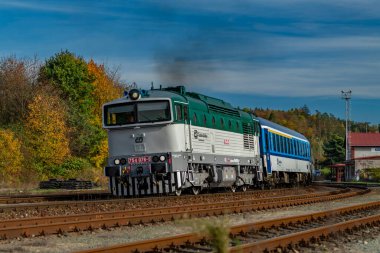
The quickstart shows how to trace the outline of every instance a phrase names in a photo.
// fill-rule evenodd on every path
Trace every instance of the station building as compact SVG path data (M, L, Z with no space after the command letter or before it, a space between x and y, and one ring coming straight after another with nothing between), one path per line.
M360 175L365 175L366 169L380 169L380 133L350 133L351 160L352 160L354 165L355 171L355 177L358 181Z

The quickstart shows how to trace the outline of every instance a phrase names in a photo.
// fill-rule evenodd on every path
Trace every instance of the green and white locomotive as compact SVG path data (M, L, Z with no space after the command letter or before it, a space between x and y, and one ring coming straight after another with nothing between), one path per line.
M286 182L282 180L272 180L272 171L268 172L264 165L268 164L260 146L260 137L262 129L258 118L249 113L237 109L222 100L191 92L187 92L183 86L146 90L133 89L124 97L103 105L103 127L108 130L109 146L109 154L108 163L105 169L105 174L110 180L110 187L112 194L120 196L136 196L169 193L180 195L182 191L189 189L196 195L204 188L224 187L233 190L240 189L244 191L250 186L261 187L265 185L271 186L275 183ZM299 170L295 173L308 174L297 178L298 182L306 181L310 172L308 166L307 170ZM302 157L310 165L310 158ZM289 171L284 174L293 172Z

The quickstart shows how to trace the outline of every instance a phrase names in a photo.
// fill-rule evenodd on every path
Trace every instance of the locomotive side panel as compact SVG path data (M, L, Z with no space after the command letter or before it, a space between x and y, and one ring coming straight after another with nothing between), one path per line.
M239 133L214 129L207 128L195 126L191 126L191 142L193 150L192 151L196 153L212 154L219 155L233 155L238 157L255 157L259 155L258 144L258 136L252 136L252 141L254 144L254 146L250 148L244 148L244 135Z
M130 155L138 155L144 153L176 152L186 152L185 143L185 139L183 125L177 124L167 124L169 125L135 128L125 128L118 130L113 130L108 132L109 148L109 155L113 157L127 154Z

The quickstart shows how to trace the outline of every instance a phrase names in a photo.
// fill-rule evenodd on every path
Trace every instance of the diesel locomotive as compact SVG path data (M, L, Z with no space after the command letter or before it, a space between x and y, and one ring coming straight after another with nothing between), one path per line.
M310 183L312 166L309 140L299 133L236 108L222 100L193 92L187 92L184 86L145 90L132 89L123 97L103 105L103 127L108 131L109 153L105 174L109 179L111 193L118 196L137 196L170 193L179 195L186 189L197 195L203 189L222 187L234 191L239 190L244 191L249 187L271 187L282 184L296 185Z

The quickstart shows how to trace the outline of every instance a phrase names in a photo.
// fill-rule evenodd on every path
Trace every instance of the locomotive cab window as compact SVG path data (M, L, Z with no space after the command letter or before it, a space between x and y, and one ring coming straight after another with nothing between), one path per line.
M146 102L139 102L120 104L110 105L104 107L104 120L106 126L116 126L133 124L142 123L152 123L157 122L170 121L171 119L169 101L148 101Z
M138 121L142 123L145 122L153 122L170 120L170 115L169 102L165 101L161 101L163 102L154 102L138 103L137 105Z
M118 106L114 106L107 108L106 109L106 125L119 125L132 124L136 123L135 105L133 104L127 104L125 105Z

